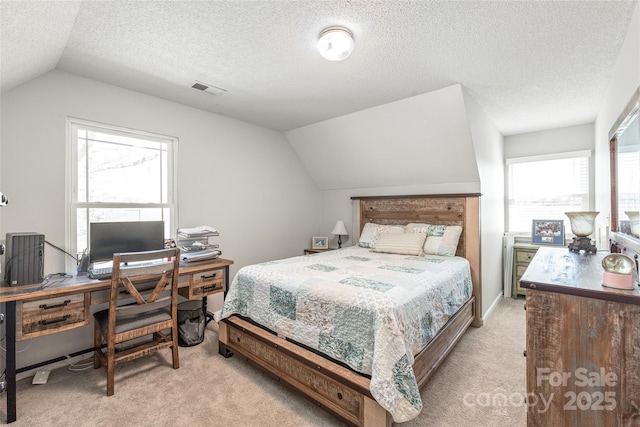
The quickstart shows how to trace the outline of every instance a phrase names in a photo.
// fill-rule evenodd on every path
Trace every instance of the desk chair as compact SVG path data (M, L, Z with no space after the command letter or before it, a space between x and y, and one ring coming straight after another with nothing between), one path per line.
M180 250L175 248L143 252L114 254L110 294L109 307L94 314L95 325L94 342L94 368L98 368L105 364L107 375L107 396L114 395L114 368L117 363L134 359L164 348L172 348L173 369L179 369L177 314L178 285ZM135 302L125 305L118 305L118 300L127 293ZM116 349L116 345L135 339L135 342L125 348ZM164 290L170 290L169 296L159 297ZM141 340L137 339L151 335L152 340ZM144 261L143 265L129 264L139 261ZM103 338L107 346L103 349ZM165 330L170 330L170 334L165 334Z

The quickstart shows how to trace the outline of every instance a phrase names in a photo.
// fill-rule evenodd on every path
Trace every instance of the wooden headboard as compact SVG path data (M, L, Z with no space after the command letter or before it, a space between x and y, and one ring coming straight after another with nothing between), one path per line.
M425 195L365 197L352 197L353 209L353 242L357 242L363 227L368 222L382 224L405 225L409 223L425 223L437 225L462 225L463 231L455 254L469 260L473 285L473 293L476 297L475 316L474 326L481 326L482 301L480 266L480 194L444 194L442 195Z

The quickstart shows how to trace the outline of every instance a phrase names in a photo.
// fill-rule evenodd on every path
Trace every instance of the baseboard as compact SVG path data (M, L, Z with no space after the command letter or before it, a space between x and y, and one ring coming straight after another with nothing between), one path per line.
M84 360L93 356L91 355L80 355L72 357L68 357L63 360L58 361L43 365L47 367L35 367L26 371L21 372L16 374L16 380L20 380L26 378L34 376L38 370L47 370L52 371L59 368L66 367Z
M482 321L483 319L483 323L487 321L491 314L497 306L502 298L503 298L503 293L500 293L492 303L489 308L483 316Z

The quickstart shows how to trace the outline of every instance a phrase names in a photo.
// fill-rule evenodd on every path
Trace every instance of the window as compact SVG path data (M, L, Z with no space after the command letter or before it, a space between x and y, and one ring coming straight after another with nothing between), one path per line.
M585 151L546 156L540 156L511 159L507 159L508 177L508 232L531 232L532 219L564 219L565 230L571 232L568 219L564 213L570 211L588 211L590 203L589 163L590 151Z
M69 209L68 246L78 253L88 247L88 231L90 222L164 220L165 224L165 236L169 237L176 226L176 192L175 177L177 139L170 137L71 119L68 122L68 142L70 167L68 191Z

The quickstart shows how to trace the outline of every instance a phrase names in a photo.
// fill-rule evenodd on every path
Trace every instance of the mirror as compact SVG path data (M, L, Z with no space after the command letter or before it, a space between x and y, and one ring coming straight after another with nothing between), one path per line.
M620 233L640 239L640 224L639 220L640 208L640 120L639 116L640 104L640 89L639 87L610 132L611 172L611 231Z

